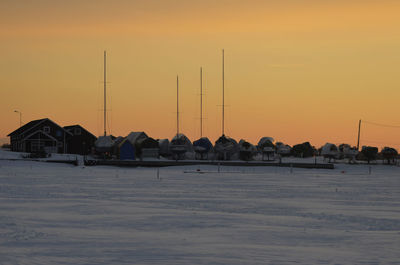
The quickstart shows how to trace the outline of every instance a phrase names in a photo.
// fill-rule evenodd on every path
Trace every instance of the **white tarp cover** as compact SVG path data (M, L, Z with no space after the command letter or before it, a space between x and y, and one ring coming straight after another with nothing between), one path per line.
M262 137L259 141L257 147L260 151L265 152L273 152L275 151L275 147L273 143L274 141L275 140L271 137Z
M180 134L175 135L172 139L170 143L170 150L173 151L173 148L177 146L184 146L186 150L186 152L193 152L193 146L189 138L184 135L185 134L180 133Z
M259 140L258 145L258 146L262 146L263 145L268 141L272 143L274 142L274 138L270 137L263 137Z
M101 152L106 152L111 151L114 145L114 141L111 136L99 136L95 143L95 147L96 151Z
M353 149L350 145L346 144L342 144L339 146L339 150L344 156L345 157L350 158L354 158L359 152L354 146Z
M323 147L322 146L321 155L334 155L338 154L338 149L336 145L331 143L326 143Z
M253 153L257 152L257 151L256 147L252 144L248 142L243 139L242 138L239 142L239 147L240 151L244 151L255 152Z
M129 141L134 145L136 144L138 140L146 138L148 138L147 134L144 132L132 132L125 138Z

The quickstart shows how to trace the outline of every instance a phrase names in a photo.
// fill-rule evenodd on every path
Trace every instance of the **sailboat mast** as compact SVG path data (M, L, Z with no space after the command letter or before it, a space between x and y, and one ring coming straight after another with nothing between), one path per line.
M104 136L106 136L106 51L104 51Z
M222 135L224 135L224 119L225 107L224 90L224 49L222 49Z
M202 95L203 97L202 88L202 67L200 67L200 138L202 138L203 128L203 115L202 117L203 111L203 102Z
M179 133L179 78L177 74L177 106L176 104L177 110L177 136Z

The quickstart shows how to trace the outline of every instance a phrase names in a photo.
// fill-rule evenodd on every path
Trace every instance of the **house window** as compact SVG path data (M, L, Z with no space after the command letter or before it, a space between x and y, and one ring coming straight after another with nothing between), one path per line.
M74 135L81 135L81 128L74 128Z
M46 133L50 133L50 127L48 126L44 126L43 129L44 132Z

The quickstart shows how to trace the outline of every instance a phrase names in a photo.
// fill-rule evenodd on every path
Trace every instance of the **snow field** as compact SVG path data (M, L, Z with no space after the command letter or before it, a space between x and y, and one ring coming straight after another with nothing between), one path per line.
M368 166L337 165L335 170L296 169L269 167L261 168L221 167L221 173L213 166L200 166L200 174L196 172L198 166L160 168L158 178L156 168L78 167L70 165L23 161L13 161L1 160L0 165L0 264L294 264L400 264L400 168L391 166L374 166L370 175Z

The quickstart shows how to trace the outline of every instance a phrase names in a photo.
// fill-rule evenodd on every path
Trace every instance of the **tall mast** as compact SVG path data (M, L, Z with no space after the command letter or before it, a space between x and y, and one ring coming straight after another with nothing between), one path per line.
M202 117L203 111L203 102L202 95L203 97L202 88L202 67L200 67L200 138L202 138L203 128L203 115Z
M177 106L176 104L177 110L177 136L179 133L179 78L177 74Z
M225 104L224 95L224 49L222 49L222 135L224 135L224 110L225 106L224 102Z
M106 51L104 51L104 136L106 136Z

